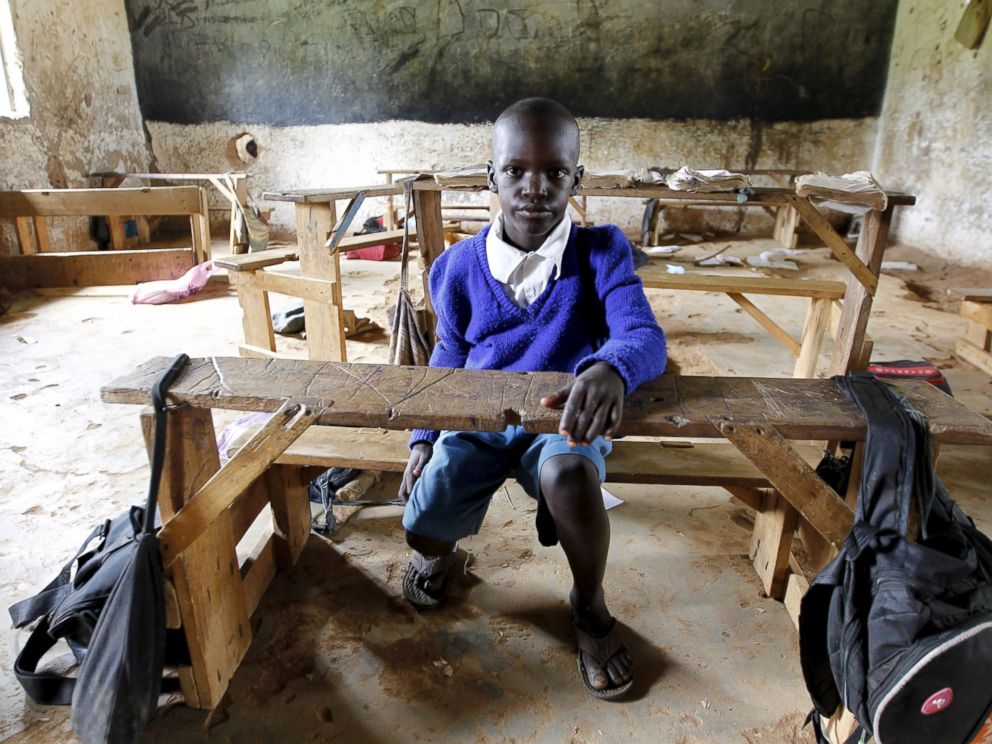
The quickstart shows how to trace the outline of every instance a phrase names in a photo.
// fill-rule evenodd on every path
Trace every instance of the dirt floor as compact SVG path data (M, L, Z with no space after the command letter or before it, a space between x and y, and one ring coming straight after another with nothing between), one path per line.
M561 551L539 547L533 527L534 506L512 482L495 496L482 534L463 543L469 558L448 602L439 612L418 614L403 602L399 585L406 557L397 508L374 508L357 513L329 540L312 535L296 568L278 575L252 619L254 641L221 706L209 714L169 702L147 733L148 742L416 741L477 742L740 742L770 744L813 741L800 727L810 704L800 674L796 633L781 603L765 598L747 556L751 513L720 489L612 486L625 503L611 511L613 542L606 588L614 612L630 626L639 671L632 701L602 703L585 694L577 675L565 601L570 577ZM142 500L147 486L147 462L136 407L103 405L99 387L154 355L235 355L242 334L238 300L221 286L192 301L166 306L132 306L118 289L19 292L0 326L0 602L5 606L42 588L95 524ZM992 416L992 380L950 353L964 325L944 293L948 286L992 286L992 275L942 263L916 250L895 246L887 258L918 262L919 271L884 274L869 330L876 343L874 359L928 358L944 369L959 400ZM685 374L788 376L793 365L790 354L723 295L651 291L651 301L670 340L672 359ZM0 740L51 742L72 741L68 711L29 704L10 672L25 635L5 628L0 633ZM953 494L984 529L992 530L992 448L945 447L939 467ZM343 285L347 305L383 325L397 285L398 263L346 261ZM798 338L804 308L801 299L758 298L755 302ZM840 277L842 269L821 250L804 251L790 276ZM347 342L350 361L384 360L386 337L380 333ZM768 240L733 244L727 252L742 257L773 246ZM684 249L681 262L725 246L717 241ZM396 478L386 478L375 492L385 498L395 494ZM280 348L301 354L305 342L288 338ZM52 663L69 666L64 651ZM233 416L218 415L218 430Z

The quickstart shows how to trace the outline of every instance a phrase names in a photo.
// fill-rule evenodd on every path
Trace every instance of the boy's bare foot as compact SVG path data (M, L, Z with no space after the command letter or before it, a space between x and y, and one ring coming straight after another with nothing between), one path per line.
M576 630L579 648L579 668L584 682L591 693L597 697L610 698L618 697L628 690L634 678L634 662L622 640L622 632L616 620L610 614L602 598L588 606L580 603L573 588L570 597L572 622Z

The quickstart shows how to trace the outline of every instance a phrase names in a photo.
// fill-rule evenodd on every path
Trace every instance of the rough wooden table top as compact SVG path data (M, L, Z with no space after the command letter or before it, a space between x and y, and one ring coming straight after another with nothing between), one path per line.
M315 361L229 357L193 358L168 393L171 401L196 407L273 412L289 398L305 399L324 409L320 424L398 429L425 428L495 431L515 422L534 432L556 432L561 412L541 407L540 399L568 383L572 375L549 372L534 373L416 367ZM722 418L773 425L785 438L816 440L862 440L865 435L865 422L832 380L820 380L665 375L639 388L627 401L621 431L628 435L721 438L714 422ZM933 437L943 443L992 444L992 422L923 381L898 382L897 387L928 420ZM148 404L150 387L171 359L159 357L142 364L137 370L102 388L102 400L111 403Z

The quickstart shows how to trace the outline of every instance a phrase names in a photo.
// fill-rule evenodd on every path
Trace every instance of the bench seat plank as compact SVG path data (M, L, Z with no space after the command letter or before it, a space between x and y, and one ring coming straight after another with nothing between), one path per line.
M696 273L688 274L669 274L663 266L648 264L637 271L647 289L693 290L698 291L789 296L836 300L843 299L846 287L843 282L824 280L796 279L756 276L732 276Z
M540 399L568 383L572 375L561 373L529 373L293 360L211 357L191 360L170 391L171 400L199 407L251 411L275 411L290 397L308 398L326 410L319 423L344 426L373 426L391 429L430 428L500 431L512 423L522 423L529 432L556 432L561 413L540 406ZM622 432L627 435L720 438L712 417L732 417L773 426L787 439L850 441L864 439L865 425L858 412L831 380L682 376L665 375L639 388L626 402ZM896 385L928 419L936 440L949 443L992 443L992 422L922 381L907 381ZM101 390L104 402L146 404L154 381L171 360L159 356Z
M768 479L733 446L722 442L688 443L671 446L658 442L619 440L614 443L614 450L607 460L607 482L674 485L768 487ZM314 426L304 432L275 462L282 465L328 467L346 467L382 471L403 472L409 455L407 432L379 429ZM808 462L815 465L821 456L821 449L812 445L796 447Z

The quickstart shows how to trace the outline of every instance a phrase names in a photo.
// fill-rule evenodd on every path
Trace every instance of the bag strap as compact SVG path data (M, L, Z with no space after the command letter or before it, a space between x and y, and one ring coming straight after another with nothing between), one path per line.
M168 407L165 393L184 368L189 359L188 355L181 353L175 357L169 366L161 374L152 388L151 395L155 418L155 425L149 489L142 529L143 533L149 535L154 533L155 528L154 524L157 507L158 494L165 456L168 416Z
M409 232L413 179L404 179L403 184L405 200L405 207L404 230L401 252L400 292L408 293L409 257Z
M31 699L36 703L46 705L70 705L75 684L75 678L64 677L51 672L37 672L37 666L41 659L58 641L48 633L48 618L44 618L31 633L27 641L15 660L14 671L16 678Z

